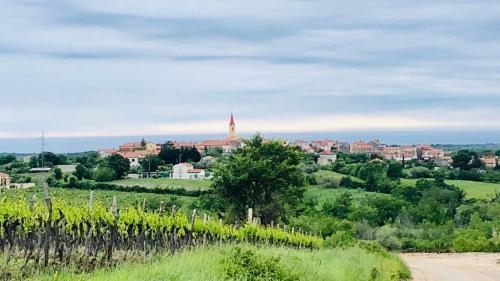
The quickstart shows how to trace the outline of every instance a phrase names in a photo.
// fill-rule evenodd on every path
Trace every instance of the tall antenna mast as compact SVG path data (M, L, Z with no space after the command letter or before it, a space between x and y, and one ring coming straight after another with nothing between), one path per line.
M44 130L42 130L41 143L41 167L43 168L45 167L44 158L45 142Z

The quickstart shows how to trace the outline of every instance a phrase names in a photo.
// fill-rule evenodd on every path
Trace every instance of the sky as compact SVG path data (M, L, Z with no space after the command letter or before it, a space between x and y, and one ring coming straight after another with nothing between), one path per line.
M239 132L321 132L377 130L435 130L500 129L500 1L403 1L278 1L214 1L114 0L50 1L0 0L0 138L36 137L42 129L51 137L226 133L230 112L234 113Z

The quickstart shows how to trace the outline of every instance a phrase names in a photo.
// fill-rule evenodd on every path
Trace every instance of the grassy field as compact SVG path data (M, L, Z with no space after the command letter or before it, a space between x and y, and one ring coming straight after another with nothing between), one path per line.
M147 193L125 192L101 190L93 191L95 200L111 207L112 197L116 196L120 208L124 208L138 205L143 203L145 198L148 207L151 209L157 209L161 201L165 202L166 206L170 206L174 204L181 209L187 211L191 211L189 206L196 198L191 197L177 196L158 194ZM90 191L75 189L52 188L49 190L54 201L63 200L71 204L88 204ZM4 190L2 193L2 197L6 197L9 199L16 199L29 200L34 193L40 201L43 197L42 187L34 187L36 188L9 190Z
M332 178L339 181L344 177L348 176L337 172L326 170L320 170L316 172L315 171L314 175L318 181L324 180L325 179ZM350 176L353 181L363 182L362 180L356 177Z
M446 180L446 183L454 185L462 189L466 194L466 198L486 199L490 199L494 198L496 193L500 193L500 184L480 182L460 180ZM402 183L414 185L417 180L415 179L401 179Z
M274 247L256 247L242 244L241 249L251 252L250 259L233 259L234 246L222 246L189 250L173 255L165 255L149 263L137 264L123 264L111 269L102 269L90 274L80 274L60 273L52 276L46 275L38 276L29 280L36 281L59 281L68 280L81 281L85 280L94 281L148 281L171 280L181 281L204 280L236 280L228 277L228 272L235 271L240 275L250 271L261 278L239 280L304 280L322 281L332 280L343 281L366 280L377 280L381 281L398 280L402 277L409 277L409 270L396 256L386 256L376 253L370 253L363 249L355 248L308 251ZM266 261L271 257L278 258L277 264L261 266L257 265ZM289 278L268 278L277 272L284 272ZM263 278L264 274L269 274L267 278Z
M206 190L210 188L211 180L185 180L165 178L153 179L142 178L140 179L126 179L118 180L111 182L111 183L123 186L140 186L148 188L170 188L181 187L187 190Z

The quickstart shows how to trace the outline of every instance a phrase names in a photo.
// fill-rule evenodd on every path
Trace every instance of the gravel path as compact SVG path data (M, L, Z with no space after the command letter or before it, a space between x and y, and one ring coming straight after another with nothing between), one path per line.
M468 253L464 254L402 254L401 256L411 269L414 281L500 281L500 254L474 253Z

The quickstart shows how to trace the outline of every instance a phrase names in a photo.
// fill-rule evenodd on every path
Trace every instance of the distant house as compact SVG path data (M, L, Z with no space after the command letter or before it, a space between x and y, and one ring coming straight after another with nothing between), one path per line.
M221 148L224 154L225 153L230 153L241 146L241 142L237 140L234 140L227 139L223 140L208 140L199 142L196 146L196 148L200 151L204 151L216 148Z
M361 141L358 141L351 144L350 145L350 153L371 153L375 151L375 147L372 144Z
M379 151L382 156L384 156L384 158L399 161L417 159L417 147L415 146L388 146L386 147L382 147Z
M57 165L58 168L64 173L72 173L76 171L76 166L78 165Z
M116 153L129 160L130 164L130 167L134 167L133 168L141 166L140 165L140 160L146 157L147 156L152 154L145 150L138 150L136 151L120 151Z
M311 146L317 151L324 151L329 152L337 149L337 142L332 140L316 140L311 143Z
M0 171L0 188L4 188L10 186L10 176L8 174L2 173Z
M103 149L99 151L99 155L104 158L112 155L113 154L114 154L119 151L117 150L113 148L114 149Z
M328 165L334 163L337 159L337 154L333 152L327 151L320 153L317 162L320 165Z
M205 171L202 169L194 169L193 165L189 163L181 163L173 166L172 178L175 179L205 179Z
M498 159L494 156L486 155L481 159L483 163L484 163L487 168L493 168L497 167L498 163L497 162Z

